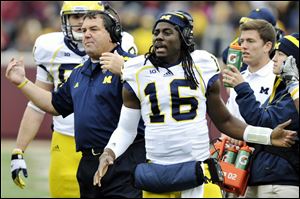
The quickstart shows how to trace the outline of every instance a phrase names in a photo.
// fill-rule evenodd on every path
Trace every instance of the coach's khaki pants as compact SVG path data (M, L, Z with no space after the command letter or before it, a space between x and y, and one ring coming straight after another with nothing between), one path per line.
M279 185L261 185L259 186L248 186L245 196L247 198L299 198L299 186Z

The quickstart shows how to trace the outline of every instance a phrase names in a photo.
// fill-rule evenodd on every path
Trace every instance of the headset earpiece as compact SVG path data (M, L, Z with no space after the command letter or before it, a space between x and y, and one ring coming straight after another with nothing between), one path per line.
M103 12L111 19L112 23L111 31L109 32L113 43L120 42L121 42L122 36L122 27L119 21L119 17L117 13L109 4L105 3L104 6L105 11ZM115 18L110 12L111 10L116 16Z
M111 38L113 43L120 42L121 42L122 34L121 36L122 28L119 22L110 16L111 19L113 19L113 22L114 24L110 33Z
M187 13L183 11L178 11L177 13L183 16L184 16L188 23L188 25L182 30L182 34L184 38L185 42L188 47L188 51L191 52L195 51L194 50L194 46L195 46L194 42L193 33L193 20L191 16Z

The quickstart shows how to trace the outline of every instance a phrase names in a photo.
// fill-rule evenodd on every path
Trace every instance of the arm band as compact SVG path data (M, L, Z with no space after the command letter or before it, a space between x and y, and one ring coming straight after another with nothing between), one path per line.
M269 128L260 127L256 127L249 125L245 129L243 137L244 141L252 143L254 143L266 145L271 145L271 134L273 130Z
M117 158L125 152L128 147L132 144L137 134L137 129L139 121L141 116L140 109L134 109L128 108L123 105L122 107L119 121L118 126L115 130L111 136L109 141L105 148L109 148L114 152L115 156L115 158Z
M38 107L31 102L33 101L29 101L27 105L29 107L38 112L42 114L45 114L45 112Z

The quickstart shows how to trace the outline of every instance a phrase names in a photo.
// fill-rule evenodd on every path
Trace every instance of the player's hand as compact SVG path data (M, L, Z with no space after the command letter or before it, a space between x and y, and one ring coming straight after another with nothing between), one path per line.
M99 187L101 187L101 180L102 178L106 173L108 169L108 166L113 164L114 159L115 161L115 156L114 152L110 149L109 148L105 148L104 151L99 158L99 164L98 169L95 174L94 177L93 185L96 186L98 184Z
M12 178L15 184L18 186L22 189L25 187L25 183L21 177L21 172L22 170L23 174L26 178L28 177L26 164L24 159L23 158L23 153L21 149L14 149L12 153L11 160L11 170Z
M229 144L233 145L240 146L240 147L244 145L244 141L238 140L230 137L222 133L221 134L220 140L221 138L221 140L226 139Z
M120 75L121 73L121 69L124 63L124 61L123 57L118 54L116 50L114 53L107 52L103 53L102 54L100 58L99 57L102 70L108 70L117 75Z
M233 87L234 87L240 84L245 81L242 76L239 70L235 67L231 65L227 65L227 69L226 67L223 71L223 82L228 84L232 86Z
M6 70L6 78L10 81L17 86L18 85L25 81L26 77L25 76L25 68L22 56L20 59L21 60L18 60L14 58L11 59Z
M297 81L299 82L299 74L298 67L297 67L295 58L292 57L294 56L289 56L286 60L282 66L282 71L280 75L287 85L288 86L293 83Z
M295 145L295 141L297 134L297 132L295 131L287 130L283 129L288 126L291 122L291 119L283 123L278 125L275 129L273 129L271 136L271 142L273 146L284 147L291 147L294 143Z

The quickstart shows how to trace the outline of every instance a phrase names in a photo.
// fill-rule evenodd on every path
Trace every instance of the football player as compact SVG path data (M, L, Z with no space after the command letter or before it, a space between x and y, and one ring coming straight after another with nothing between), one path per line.
M209 156L209 141L206 111L219 129L231 136L238 138L256 142L281 146L291 146L295 133L285 141L290 143L284 143L282 139L274 140L276 132L266 128L248 126L229 113L219 95L220 85L219 75L220 69L216 58L205 50L194 50L193 33L193 19L188 13L181 11L175 11L162 14L155 24L153 30L153 45L145 56L140 56L131 59L125 63L123 71L123 105L118 126L114 132L99 159L99 167L94 176L94 184L100 186L105 179L108 166L117 163L118 158L130 145L137 134L136 128L141 115L145 123L146 156L150 163L138 165L141 169L135 171L135 182L144 190L143 197L187 197L191 198L203 197L203 171L197 163L205 161ZM256 135L258 129L261 136ZM280 129L287 124L286 122Z
M48 91L55 90L66 81L74 67L82 63L88 59L82 44L82 39L83 35L81 29L84 14L90 11L104 10L105 6L101 2L93 1L65 1L62 6L61 13L62 32L57 32L41 35L36 41L33 50L33 54L37 69L36 80L35 84ZM76 177L77 168L81 157L81 153L76 152L74 136L74 118L72 114L64 119L62 116L53 116L52 135L50 161L49 175L50 193L51 197L78 197L80 196L78 183ZM19 130L15 148L12 153L11 168L12 177L15 183L21 188L25 188L25 183L20 175L22 170L25 177L27 177L27 169L23 154L27 147L37 134L44 117L45 113L31 102L29 102L23 116ZM122 40L121 45L123 50L132 53L137 53L137 49L132 36L126 32L122 32ZM107 64L113 64L113 60L119 55L108 53L102 57L102 62L107 61Z

